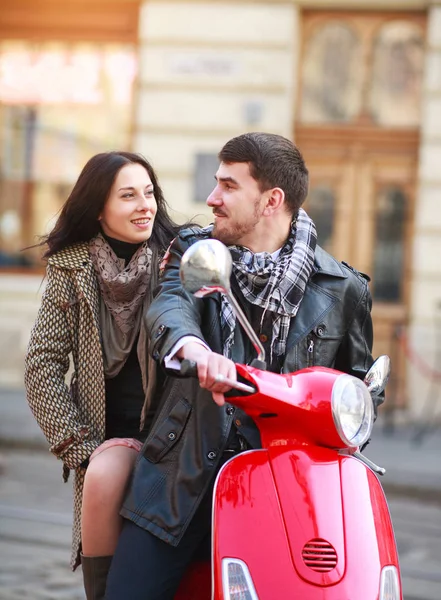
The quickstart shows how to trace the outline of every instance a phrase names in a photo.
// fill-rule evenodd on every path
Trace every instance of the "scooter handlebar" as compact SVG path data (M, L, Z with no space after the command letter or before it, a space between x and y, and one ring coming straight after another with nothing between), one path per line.
M186 359L184 359L181 363L180 370L180 374L184 377L197 377L198 375L197 367L197 363L194 361Z
M233 388L224 394L225 397L232 397L241 395L237 393L238 391L243 392L247 394L253 394L257 391L255 387L238 381L234 381L227 378L219 374L216 379L217 381L231 385ZM197 364L195 361L184 359L181 364L180 374L185 377L198 377Z

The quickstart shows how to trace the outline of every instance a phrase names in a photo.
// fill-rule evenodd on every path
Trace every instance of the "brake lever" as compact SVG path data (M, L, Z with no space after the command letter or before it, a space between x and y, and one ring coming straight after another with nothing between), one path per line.
M215 377L216 382L223 383L229 385L233 388L241 391L250 393L254 394L256 391L254 387L237 381L235 381L223 376L223 375L220 374Z

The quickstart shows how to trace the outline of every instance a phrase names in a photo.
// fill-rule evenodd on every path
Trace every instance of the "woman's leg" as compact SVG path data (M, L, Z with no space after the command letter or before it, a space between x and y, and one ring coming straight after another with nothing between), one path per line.
M83 494L82 509L82 554L87 557L100 557L113 555L115 550L122 525L122 519L119 514L127 484L138 453L136 449L123 445L110 445L92 457L86 472Z
M82 511L82 550L81 559L84 584L87 600L103 600L105 592L108 573L122 524L122 520L119 514L124 494L141 443L136 440L126 439L111 439L103 443L91 456L86 473L83 492Z

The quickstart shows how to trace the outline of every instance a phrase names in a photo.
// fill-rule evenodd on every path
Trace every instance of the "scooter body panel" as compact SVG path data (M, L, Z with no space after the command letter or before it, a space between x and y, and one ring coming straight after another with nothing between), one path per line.
M213 518L213 600L224 600L222 588L222 559L227 558L238 558L247 565L259 600L273 600L277 598L300 598L304 600L378 600L381 570L386 565L398 565L394 536L387 504L377 477L358 460L329 449L303 446L299 447L273 447L267 450L250 451L237 456L223 467L216 482Z

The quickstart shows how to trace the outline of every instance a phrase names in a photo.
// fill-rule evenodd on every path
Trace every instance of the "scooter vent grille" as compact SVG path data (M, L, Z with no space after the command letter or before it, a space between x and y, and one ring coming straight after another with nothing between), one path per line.
M302 557L305 565L315 571L323 573L329 572L336 567L338 558L336 551L332 545L328 541L321 539L314 539L306 543L302 552Z

